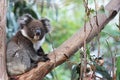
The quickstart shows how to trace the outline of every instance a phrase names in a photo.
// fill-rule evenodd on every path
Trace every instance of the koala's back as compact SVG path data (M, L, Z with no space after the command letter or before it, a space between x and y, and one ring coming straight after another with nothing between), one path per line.
M29 58L30 54L29 56L30 53L35 53L32 51L34 51L32 47L32 43L26 38L22 35L20 31L18 31L16 35L8 42L7 47L7 65L8 73L11 75L15 75L23 73L29 69L30 69L31 65L30 56Z

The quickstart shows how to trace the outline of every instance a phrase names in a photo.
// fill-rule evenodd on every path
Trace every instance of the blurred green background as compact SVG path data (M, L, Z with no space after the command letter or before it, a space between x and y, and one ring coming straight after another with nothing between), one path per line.
M54 49L58 47L66 40L70 37L79 29L84 25L85 19L85 10L83 2L83 0L8 0L7 20L7 40L8 40L13 36L15 35L19 28L19 26L17 22L18 17L22 16L23 14L27 13L31 14L34 18L39 19L43 17L50 19L52 27L52 32L46 37L46 41L42 46L45 52L48 53ZM119 59L120 53L120 31L118 27L117 26L119 23L119 15L118 15L108 24L107 24L100 34L100 44L98 44L98 40L99 39L95 38L88 44L87 45L89 50L88 54L92 53L93 54L97 54L98 50L98 47L100 47L100 51L101 55L104 55L105 60L106 58L106 63L108 63L113 64L109 62L108 61L113 57L117 57L115 67L116 65L116 68L120 66L119 63L120 57ZM71 79L71 75L72 65L74 65L80 63L80 51L78 51L74 56L69 59L69 61L68 61L54 69L52 72L45 77L45 80L69 80ZM96 15L95 14L95 8L94 1L92 0L87 0L89 1L88 4L89 8L92 10L90 16ZM100 8L105 6L110 0L96 0L97 2L97 9L101 9ZM119 77L120 73L120 69L117 69L117 77Z

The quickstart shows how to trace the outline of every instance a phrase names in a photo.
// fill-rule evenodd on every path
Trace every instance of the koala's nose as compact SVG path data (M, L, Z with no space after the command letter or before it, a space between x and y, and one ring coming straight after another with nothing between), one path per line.
M86 73L89 73L90 72L90 68L87 68L86 71Z
M36 36L41 35L41 31L40 30L36 30L36 35L38 35Z

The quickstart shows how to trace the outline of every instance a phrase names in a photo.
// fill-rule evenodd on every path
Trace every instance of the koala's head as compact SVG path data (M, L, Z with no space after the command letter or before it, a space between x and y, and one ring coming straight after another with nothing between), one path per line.
M31 15L27 14L24 15L18 19L19 25L20 23L21 31L23 35L24 36L28 38L33 41L37 41L42 39L45 35L45 34L49 32L51 28L50 23L50 21L49 20L45 18L38 20L39 19L34 19Z

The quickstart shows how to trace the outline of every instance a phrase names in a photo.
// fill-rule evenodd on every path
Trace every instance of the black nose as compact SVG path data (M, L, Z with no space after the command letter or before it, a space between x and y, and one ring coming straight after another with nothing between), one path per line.
M86 71L86 73L89 73L90 72L90 68L87 68Z
M36 30L36 35L38 35L36 36L41 35L41 31L40 30Z

